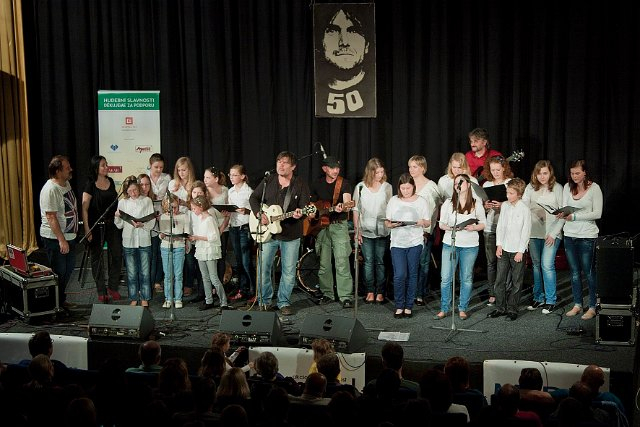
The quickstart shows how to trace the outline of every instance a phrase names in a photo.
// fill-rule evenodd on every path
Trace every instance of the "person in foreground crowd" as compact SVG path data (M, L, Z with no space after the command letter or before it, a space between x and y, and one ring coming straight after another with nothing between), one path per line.
M273 295L272 276L273 262L278 248L281 256L281 274L278 292L277 305L282 315L286 316L295 314L291 301L291 294L295 284L295 271L299 253L300 242L303 232L302 209L308 205L310 200L310 192L307 183L293 174L296 168L296 157L292 152L284 151L278 154L276 161L276 173L265 178L256 188L250 196L250 203L253 214L258 218L263 226L269 225L270 221L266 214L262 211L261 202L268 206L279 205L284 213L293 212L292 217L281 221L282 232L271 236L271 240L261 243L260 290L258 297L260 304L265 307L270 307ZM264 186L265 199L261 200Z
M471 189L471 179L466 173L455 177L455 191L452 198L445 201L441 208L439 226L445 233L443 240L441 278L441 310L434 316L435 320L444 319L452 308L452 282L456 267L459 262L460 294L458 309L460 319L465 321L468 317L467 310L471 294L473 282L473 269L479 250L479 232L484 229L486 222L484 210L481 204L474 199ZM461 224L467 224L461 228Z
M526 308L532 311L542 307L542 314L548 314L555 311L557 298L556 293L556 271L555 266L556 254L562 239L562 228L565 220L557 218L546 210L541 205L552 207L562 207L562 186L556 182L553 166L549 160L540 160L535 165L531 175L531 180L524 193L523 200L529 207L531 214L531 236L529 242L529 250L532 262L533 277L534 281L533 288L533 303Z
M599 231L596 221L602 217L603 197L602 192L598 184L592 181L588 174L588 169L585 160L576 160L570 164L570 180L563 188L563 207L567 206L578 210L569 214L558 214L558 218L566 220L563 229L565 250L571 273L571 281L574 306L566 315L574 316L582 312L583 299L582 290L581 271L585 274L587 281L589 294L588 311L581 316L582 320L588 320L596 317L596 289L595 252L595 246Z
M153 204L150 198L140 196L140 186L135 176L128 176L123 183L123 191L126 197L119 201L117 210L115 214L115 226L123 230L122 237L122 242L125 260L130 305L136 306L140 295L140 304L144 307L148 307L151 299L150 269L151 253L151 241L150 230L154 227L156 220L151 218L143 222L139 220L154 214ZM123 219L125 213L134 219Z
M158 373L161 371L162 367L160 363L161 359L161 346L157 341L149 340L139 345L138 355L141 363L138 367L132 367L127 369L126 372L135 373Z
M355 232L354 237L360 245L364 262L364 282L366 289L365 305L375 302L379 304L385 302L385 293L386 277L384 257L388 244L390 230L384 226L384 221L387 205L392 196L392 187L387 181L387 176L382 162L376 158L371 158L367 163L362 181L356 187L353 196L355 204L353 212L353 220Z
M525 269L524 254L528 246L531 226L531 216L527 205L521 200L525 187L525 182L519 178L513 178L507 185L507 201L503 203L501 208L502 212L498 221L496 232L496 257L498 257L498 268L495 287L496 301L496 309L488 315L494 318L505 314L507 319L512 321L517 319L520 294L524 280L524 273ZM510 271L512 280L510 287L508 280Z
M65 310L73 306L66 301L66 287L75 266L75 249L78 226L78 209L77 200L69 182L72 177L72 169L67 157L58 155L52 158L48 166L49 179L41 190L39 199L41 215L40 235L43 241L49 264L54 272L58 277L58 288L59 303Z
M90 252L92 274L95 282L99 302L108 302L110 297L115 301L120 300L121 296L118 291L120 275L122 264L122 243L121 230L114 225L114 216L117 206L118 191L112 178L108 176L108 165L105 157L97 155L91 158L89 172L89 178L84 188L82 196L82 213L84 229ZM108 255L108 265L104 265L103 251L104 243L107 243ZM104 272L106 268L108 272L108 285L105 284ZM100 221L96 226L96 222L102 216Z
M412 310L415 299L420 257L424 242L423 228L430 226L431 213L428 200L417 195L415 183L410 174L404 172L398 182L398 194L391 198L387 206L386 213L385 226L391 229L391 254L394 273L394 286L395 318L412 317Z

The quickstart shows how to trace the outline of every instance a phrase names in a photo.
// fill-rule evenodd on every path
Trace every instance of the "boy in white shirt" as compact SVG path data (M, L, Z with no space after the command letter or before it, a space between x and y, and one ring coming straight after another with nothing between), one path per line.
M531 230L531 218L529 207L521 200L526 186L522 179L514 178L507 183L507 201L502 204L501 211L496 230L496 243L497 247L496 254L498 258L497 272L495 285L496 301L496 309L487 316L493 318L505 315L509 321L517 320L518 306L525 271L524 253L527 249ZM507 288L507 275L510 270L512 275L512 285Z

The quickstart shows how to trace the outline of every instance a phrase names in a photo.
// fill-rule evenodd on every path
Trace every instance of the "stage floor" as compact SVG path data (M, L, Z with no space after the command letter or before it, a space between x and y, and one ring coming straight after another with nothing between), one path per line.
M296 346L301 325L310 314L355 318L362 324L366 332L366 344L362 350L367 354L366 379L374 378L380 368L380 351L384 341L377 339L380 332L409 332L409 340L402 344L405 350L404 377L417 379L423 369L443 364L450 356L461 355L468 359L474 372L473 385L482 389L482 361L490 359L523 360L580 364L597 364L611 369L611 389L625 399L632 409L633 390L637 387L636 346L598 345L595 341L596 320L583 321L578 317L568 318L562 314L572 307L571 291L566 270L558 273L558 297L560 309L555 313L545 315L538 311L525 310L531 299L531 286L526 283L521 299L521 307L517 321L506 321L504 317L494 319L485 317L493 308L486 306L486 281L477 281L474 285L468 320L462 321L450 316L442 320L432 320L433 315L439 311L439 291L433 293L424 307L415 306L412 318L395 319L393 300L383 305L364 304L360 298L356 309L343 309L340 304L316 305L307 293L295 288L292 297L296 315L285 317L279 315L282 333L291 346ZM155 293L150 310L155 322L155 329L152 335L163 346L163 358L179 356L186 360L192 371L196 370L203 352L209 345L212 334L219 331L221 318L218 309L203 311L197 309L200 303L190 303L185 299L184 309L174 310L175 319L171 321L170 310L161 308L164 296ZM76 304L69 317L60 316L54 321L49 316L35 317L29 325L16 316L6 317L0 328L0 332L30 332L44 328L54 334L87 337L92 304L97 303L96 289L88 271L84 285L79 283L77 269L67 289L67 300ZM89 367L96 370L106 357L118 357L132 365L136 363L138 342L129 340L117 340L100 338L89 341ZM238 309L247 309L243 302L235 304ZM126 296L126 286L121 286L120 292ZM119 301L123 306L129 302Z

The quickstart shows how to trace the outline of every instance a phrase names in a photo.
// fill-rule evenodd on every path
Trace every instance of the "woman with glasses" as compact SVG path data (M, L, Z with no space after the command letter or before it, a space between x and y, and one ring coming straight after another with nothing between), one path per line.
M495 293L494 289L497 271L496 242L496 227L499 218L501 205L504 200L488 200L484 202L484 206L486 217L486 225L484 229L484 246L487 263L487 275L489 295L489 299L487 305L492 306L495 302ZM510 180L514 176L508 161L502 156L495 156L487 159L484 165L482 174L485 180L483 184L483 188L491 187L501 185L505 186ZM506 281L510 282L510 275Z

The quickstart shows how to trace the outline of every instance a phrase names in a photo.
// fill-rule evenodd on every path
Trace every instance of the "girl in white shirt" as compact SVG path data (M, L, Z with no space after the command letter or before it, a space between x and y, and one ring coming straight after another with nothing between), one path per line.
M211 206L209 199L205 196L198 196L191 201L191 209L193 213L192 233L188 240L195 242L195 257L198 261L198 265L202 276L205 295L205 303L198 309L203 310L211 309L214 306L213 299L212 287L215 287L219 297L221 310L232 309L227 304L226 294L217 273L217 261L221 256L220 237L219 226L216 222L213 216L209 214L208 210Z
M210 201L214 205L224 205L229 204L228 193L228 189L226 186L226 175L220 170L214 167L208 167L204 173L204 181ZM222 252L221 257L218 261L217 270L220 280L224 282L226 268L227 250L229 238L229 230L230 212L224 211L219 211L214 208L213 212L220 227L221 245Z
M457 265L459 262L460 293L458 309L460 319L465 321L468 317L467 310L471 294L473 282L473 270L479 249L479 232L485 228L486 220L484 209L482 205L474 199L471 189L471 178L465 174L456 176L454 183L455 191L452 198L445 201L441 208L439 226L444 232L441 267L441 311L433 317L437 320L445 318L452 307L452 280ZM460 224L472 221L460 229ZM456 257L453 263L452 253ZM455 236L453 232L455 226Z
M229 235L236 260L236 264L239 271L239 289L236 295L231 297L232 300L239 300L244 298L248 298L248 303L253 303L255 300L255 284L256 272L252 254L252 241L250 236L249 223L249 217L251 210L249 199L253 191L248 184L248 179L244 165L237 164L230 167L229 176L232 186L229 190L228 195L229 204L235 205L239 208L230 214L230 228Z
M442 176L438 181L438 189L441 197L440 201L441 203L453 196L454 190L454 178L461 174L466 174L467 176L471 176L468 164L464 153L456 152L451 155L445 175ZM471 177L471 181L477 184L479 183L475 177Z
M400 178L398 184L398 195L391 198L386 209L386 215L385 226L391 229L391 254L394 272L394 298L396 310L394 318L411 317L415 296L420 256L423 244L423 228L430 225L430 214L427 201L416 194L415 180L407 173L403 173Z
M565 315L574 316L581 312L583 302L582 291L581 270L585 275L587 280L589 293L589 309L581 318L587 320L594 318L596 314L596 276L594 258L595 246L599 231L596 220L601 218L603 205L603 196L600 187L588 177L586 162L582 160L575 160L570 167L570 181L564 186L563 195L563 205L580 209L569 215L558 214L558 218L565 219L564 229L564 238L565 250L570 269L574 307Z
M390 232L384 225L387 205L392 196L392 186L388 183L386 173L382 163L378 158L373 158L368 161L364 172L363 181L356 186L353 196L355 207L353 211L353 217L354 227L357 232L354 237L361 246L364 265L364 282L367 293L364 303L369 304L375 302L381 305L385 300L385 293L386 275L384 261L384 257L388 244L388 236Z
M162 308L171 308L172 304L175 304L175 308L179 309L183 307L182 297L183 293L182 285L183 279L183 272L185 253L185 237L176 235L190 233L190 215L179 211L179 201L176 195L172 195L163 202L164 211L159 220L159 238L162 240L161 245L161 254L164 271L166 272L164 280L165 285L164 287L165 301Z
M536 164L531 175L531 181L527 186L524 193L523 200L529 207L531 214L531 235L529 243L529 250L532 262L534 283L533 288L533 301L527 310L535 310L542 307L542 314L548 314L554 311L557 298L556 293L556 275L555 264L556 254L562 239L562 228L565 220L557 218L545 210L541 205L553 208L558 208L562 206L562 187L556 180L553 167L549 160L540 160Z
M151 299L150 267L151 255L151 237L150 232L157 221L153 218L144 222L121 219L122 213L126 213L132 217L140 219L154 214L152 199L140 195L141 189L136 177L131 175L123 183L125 198L119 201L114 220L116 227L123 230L122 238L124 255L126 262L127 277L130 305L137 305L138 299L138 293L140 293L140 302L143 307L148 307Z

